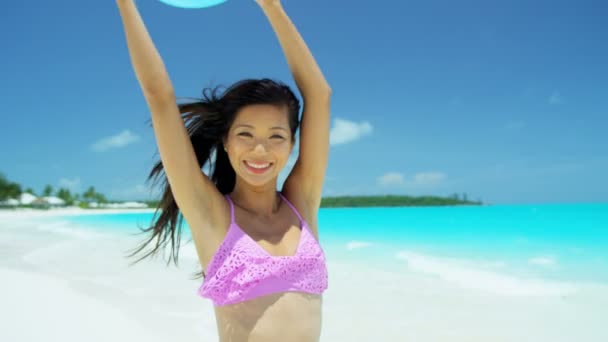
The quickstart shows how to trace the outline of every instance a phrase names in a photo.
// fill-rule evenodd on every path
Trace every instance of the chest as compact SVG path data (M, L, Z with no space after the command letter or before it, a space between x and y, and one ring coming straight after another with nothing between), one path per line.
M268 254L272 256L291 256L295 255L303 237L303 233L304 223L287 208L283 208L273 219L267 220L262 220L243 211L235 210L235 220L236 228L244 235L246 239L251 241Z
M262 222L246 221L240 224L238 218L235 222L239 231L244 235L243 238L250 243L256 245L267 254L273 256L291 256L296 254L298 247L303 236L303 230L299 222L292 222L288 221L276 222L272 224Z

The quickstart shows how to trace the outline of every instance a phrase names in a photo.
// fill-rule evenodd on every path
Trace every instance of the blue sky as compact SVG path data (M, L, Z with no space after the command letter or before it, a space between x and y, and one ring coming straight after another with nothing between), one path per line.
M395 194L448 196L456 192L489 203L608 202L608 66L608 5L602 1L407 1L283 0L283 5L305 39L332 88L332 143L324 195ZM3 47L0 56L2 120L0 140L0 171L13 181L40 192L46 183L80 192L92 185L112 199L148 199L151 191L144 179L158 156L147 107L131 66L116 1L36 1L4 3L0 12L0 35ZM229 84L244 77L269 77L283 80L296 89L279 44L265 16L254 1L231 0L219 6L199 11L174 8L155 0L137 1L142 17L165 62L178 97L199 97L204 86Z

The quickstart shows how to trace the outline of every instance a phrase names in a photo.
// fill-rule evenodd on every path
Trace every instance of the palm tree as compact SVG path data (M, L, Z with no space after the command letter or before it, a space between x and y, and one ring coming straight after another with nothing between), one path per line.
M96 200L96 194L95 190L93 186L90 186L86 192L82 195L83 200L88 202Z
M72 205L74 201L74 200L69 190L69 189L64 188L60 188L57 192L57 197L60 198L65 201L67 205Z
M52 186L47 184L44 189L43 192L43 196L51 196L51 195L53 192L53 188Z
M0 174L0 201L3 201L9 198L15 198L19 197L22 192L22 189L20 184L7 180L4 174Z

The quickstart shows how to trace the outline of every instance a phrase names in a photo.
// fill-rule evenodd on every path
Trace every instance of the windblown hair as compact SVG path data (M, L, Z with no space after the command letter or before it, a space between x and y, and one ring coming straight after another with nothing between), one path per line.
M201 172L206 165L209 167L210 179L216 186L220 193L225 194L232 192L236 181L236 174L224 149L223 141L239 111L245 106L257 104L272 104L287 109L289 125L292 135L292 142L295 142L295 135L299 125L300 102L290 88L282 82L264 78L262 79L246 79L236 82L218 96L221 86L203 89L203 98L198 101L178 105L179 111L185 123ZM181 239L181 227L184 219L174 198L161 161L158 161L153 167L146 181L154 180L154 186L161 180L163 192L153 218L153 224L146 228L140 228L139 234L149 234L145 241L127 256L133 257L142 251L147 245L156 240L153 248L131 264L136 263L163 250L170 243L171 253L167 261L167 265L173 260L177 266ZM205 272L203 270L195 274L196 278L205 277Z

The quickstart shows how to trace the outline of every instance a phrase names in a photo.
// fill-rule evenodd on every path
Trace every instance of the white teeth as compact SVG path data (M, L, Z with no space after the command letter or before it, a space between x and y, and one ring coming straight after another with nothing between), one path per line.
M267 168L270 164L271 163L261 164L256 164L248 162L246 162L248 166L252 166L251 167L260 169Z

